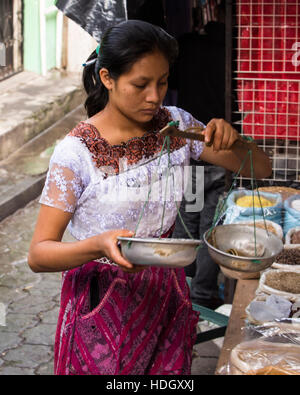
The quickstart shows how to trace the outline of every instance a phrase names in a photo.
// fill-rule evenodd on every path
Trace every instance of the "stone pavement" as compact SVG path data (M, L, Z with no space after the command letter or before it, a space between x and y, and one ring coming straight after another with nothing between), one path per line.
M59 303L60 283L60 274L37 274L32 272L27 265L27 254L38 211L38 204L36 200L0 223L0 253L1 257L0 274L0 303L4 304L6 312L5 321L6 326L0 326L0 375L32 375L53 374L53 343Z
M0 304L4 305L6 313L4 322L0 320L0 375L53 375L53 350L54 338L59 306L61 277L61 273L34 273L29 269L26 259L39 208L38 198L28 204L25 208L19 210L11 216L0 222ZM207 342L195 346L192 373L196 375L210 375L214 373L223 340L222 338ZM64 241L72 241L71 237L67 232L64 237ZM207 323L202 323L201 330L207 328Z

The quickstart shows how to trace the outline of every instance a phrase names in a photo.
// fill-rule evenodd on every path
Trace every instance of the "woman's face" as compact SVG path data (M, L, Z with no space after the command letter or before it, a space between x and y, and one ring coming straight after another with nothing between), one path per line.
M122 74L116 81L111 79L111 88L109 91L109 103L119 110L124 116L138 123L146 123L150 121L162 103L167 91L168 86L169 64L165 56L161 52L157 51L146 55L136 62L127 73Z

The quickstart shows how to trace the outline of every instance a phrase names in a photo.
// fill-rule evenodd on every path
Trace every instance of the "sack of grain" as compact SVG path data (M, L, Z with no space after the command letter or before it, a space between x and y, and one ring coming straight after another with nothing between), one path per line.
M276 257L276 261L273 263L271 267L276 269L280 269L284 270L297 272L300 273L300 249L297 245L289 244L285 244L283 249L280 254Z
M291 228L289 229L285 237L285 244L290 245L297 248L300 248L300 226L295 226L297 227Z
M296 195L294 195L285 200L284 205L284 223L283 228L285 236L289 230L294 227L299 226L300 222L300 194Z
M257 294L262 293L279 295L284 297L291 301L297 301L300 297L300 273L295 271L290 270L274 269L268 269L263 272L260 278L258 287L256 292Z
M263 218L281 225L282 221L282 196L278 193L272 193L260 192L258 197L257 191L254 195L254 210L253 207L253 192L248 190L234 190L228 197L227 201L226 216L224 222L226 224L239 223L243 221L253 221L255 216L255 220L263 220Z

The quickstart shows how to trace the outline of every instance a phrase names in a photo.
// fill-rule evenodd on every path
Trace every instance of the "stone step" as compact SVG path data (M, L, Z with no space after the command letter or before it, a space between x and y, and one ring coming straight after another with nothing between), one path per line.
M80 74L67 74L54 70L46 76L41 76L31 72L22 72L0 83L0 161L5 159L25 144L83 102L85 96L82 86Z
M41 193L45 180L50 158L57 142L65 136L75 125L86 117L85 111L83 105L81 104L53 124L48 128L29 141L4 160L0 162L0 221L12 214L18 209L23 207Z

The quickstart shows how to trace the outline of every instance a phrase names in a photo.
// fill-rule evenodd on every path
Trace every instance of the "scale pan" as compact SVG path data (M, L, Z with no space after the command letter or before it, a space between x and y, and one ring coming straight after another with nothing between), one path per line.
M274 261L283 248L282 240L273 233L261 228L256 227L256 246L260 256L255 256L254 252L249 256L233 255L232 252L237 251L243 246L245 252L245 246L250 245L252 249L255 241L254 236L254 227L240 224L218 225L211 232L208 230L204 235L204 242L207 244L209 252L213 260L218 264L232 270L242 272L253 273L261 271L271 266Z
M120 241L122 255L130 262L137 265L154 266L169 268L177 268L184 267L192 263L196 259L197 251L197 247L203 243L201 240L188 239L156 238L142 238L118 237L119 243Z

